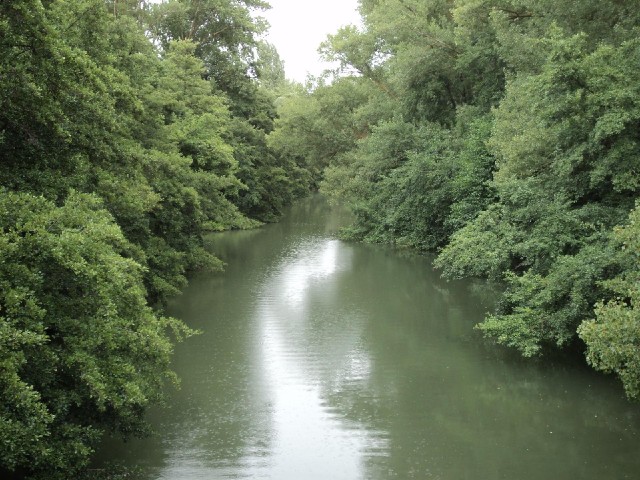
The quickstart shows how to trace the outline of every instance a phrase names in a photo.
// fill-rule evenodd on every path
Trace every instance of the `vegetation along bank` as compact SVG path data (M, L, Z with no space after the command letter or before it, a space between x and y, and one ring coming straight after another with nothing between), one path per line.
M435 265L448 278L479 276L507 283L498 308L477 327L486 335L531 357L556 348L579 347L594 368L619 375L629 399L640 397L640 262L640 210L635 206L640 190L640 14L636 2L591 0L359 0L363 25L342 28L321 46L322 54L341 66L304 86L287 82L276 50L259 39L265 26L257 14L269 5L261 0L174 0L159 4L130 0L16 0L0 2L0 461L4 470L65 479L87 464L93 445L106 430L128 435L144 433L144 411L161 400L163 386L176 380L169 367L173 342L193 333L184 323L162 315L162 305L185 286L189 271L221 268L221 262L204 248L206 232L251 227L277 219L284 206L315 188L352 209L356 219L345 237L438 253Z

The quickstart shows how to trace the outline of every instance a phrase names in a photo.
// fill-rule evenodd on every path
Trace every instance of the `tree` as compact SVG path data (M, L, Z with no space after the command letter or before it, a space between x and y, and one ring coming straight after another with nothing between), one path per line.
M194 41L171 40L161 52L146 36L147 8L144 2L91 0L65 1L18 0L0 3L0 365L0 469L56 478L69 478L87 462L94 444L106 430L126 435L143 433L145 409L162 399L162 388L176 379L168 368L174 338L191 333L182 323L153 311L185 285L188 272L202 268L221 269L222 262L204 248L203 237L207 232L256 226L233 203L247 188L238 177L246 173L236 155L244 144L235 112L242 112L241 125L261 132L260 142L273 121L273 105L248 76L236 101L216 87ZM243 20L250 21L247 11L237 2L212 2ZM278 208L291 198L290 192L297 188L284 168L280 175L287 183ZM257 192L270 191L265 172L252 186ZM239 41L258 24L251 23L243 34L226 32L227 41ZM250 52L254 46L252 42L236 45L234 52Z
M12 470L20 466L30 472L47 472L48 478L63 478L85 465L95 443L106 429L128 434L139 432L143 424L142 414L150 404L159 401L163 384L176 380L168 367L172 345L166 329L171 328L181 336L189 332L181 322L155 314L146 304L141 265L130 258L133 247L124 237L97 197L73 192L60 208L45 199L28 194L5 192L0 197L0 282L2 286L0 298L0 352L3 368L0 377L0 433L4 440L0 444L0 457L3 467Z
M578 327L578 333L587 346L587 361L596 369L610 373L616 373L620 378L628 397L637 400L640 396L640 314L638 307L640 300L640 267L640 234L638 230L640 223L640 210L637 206L630 214L627 225L614 229L614 243L618 250L619 262L622 267L622 271L603 285L615 295L610 300L597 302L595 309L595 318L586 320Z
M330 36L320 49L325 56L341 64L332 84L317 84L314 89L284 102L272 139L274 145L324 169L323 192L351 207L356 220L344 235L350 238L438 252L435 264L448 277L482 276L505 282L505 291L497 308L478 328L498 342L518 349L526 356L539 355L548 349L579 345L578 331L587 344L589 361L598 368L620 374L631 397L637 395L635 347L632 294L617 298L626 279L634 277L616 251L614 226L622 224L640 195L638 160L640 156L638 69L640 15L631 1L612 2L557 0L388 0L360 0L364 28L347 27ZM346 85L358 85L359 100L353 109L345 110L346 100L323 111L323 100L338 98ZM615 354L604 350L606 342L615 343ZM328 150L335 138L338 148ZM614 314L624 320L613 323Z
M279 55L275 46L265 41L260 41L257 46L257 55L258 57L256 74L260 84L267 91L273 92L277 95L291 88L291 84L287 80L285 75L284 62Z
M634 164L640 152L635 126L639 119L632 77L637 74L635 64L627 60L638 56L638 45L635 40L622 43L618 48L604 45L590 53L583 35L568 37L554 29L546 41L551 54L539 74L519 76L509 83L505 97L495 112L495 123L490 145L498 161L494 181L499 200L473 222L455 233L450 244L442 251L436 263L447 276L482 275L508 278L508 289L499 311L480 326L485 333L529 355L540 353L545 345L554 344L562 346L576 341L576 330L582 321L591 316L593 305L608 294L599 284L619 269L608 243L612 227L622 221L638 194L638 179Z
M274 93L268 90L270 80L275 85L283 80L283 70L276 52L257 38L267 25L251 13L269 7L265 2L257 0L230 2L226 0L176 0L153 7L150 31L165 50L170 50L172 43L188 39L195 47L195 55L204 65L203 77L215 94L226 98L226 104L232 116L225 140L232 147L237 177L243 184L225 196L246 215L262 221L272 221L278 218L284 206L308 190L307 176L303 168L278 155L267 146L266 137L273 129L275 116Z

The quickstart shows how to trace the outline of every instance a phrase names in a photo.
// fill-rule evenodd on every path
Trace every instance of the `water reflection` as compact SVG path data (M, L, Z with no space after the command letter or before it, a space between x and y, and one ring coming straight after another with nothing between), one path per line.
M260 342L261 362L265 375L264 382L272 391L272 431L274 439L270 454L269 478L286 479L362 479L362 453L372 442L373 433L357 425L355 429L339 410L329 405L323 398L327 374L341 378L350 378L354 372L362 379L370 360L364 351L358 350L359 334L348 312L336 311L340 296L338 276L351 268L351 250L336 240L318 237L294 246L289 254L285 255L280 267L273 275L265 279L260 292L256 316L261 328ZM352 333L342 328L338 343L335 335L315 328L328 317L338 318Z
M483 283L443 282L430 270L429 258L400 256L389 249L341 243L333 234L341 219L318 199L300 204L282 223L254 232L233 232L212 238L213 247L229 264L226 274L195 279L170 312L205 332L176 349L175 367L184 385L170 400L171 408L157 411L152 419L160 435L150 440L120 445L110 442L106 456L144 467L144 480L176 480L242 478L279 480L302 479L384 480L389 479L565 479L636 478L640 467L638 436L640 421L638 407L625 401L618 384L577 363L531 362L492 348L486 348L472 327L490 306L472 293L479 291L484 298L489 288Z
M291 306L300 305L307 296L308 291L313 281L325 279L336 272L338 267L344 269L348 268L349 258L343 258L338 262L339 241L335 240L315 239L294 247L293 253L285 256L282 266L282 270L273 277L267 278L264 287L266 295L262 298L271 304L278 303L285 303Z

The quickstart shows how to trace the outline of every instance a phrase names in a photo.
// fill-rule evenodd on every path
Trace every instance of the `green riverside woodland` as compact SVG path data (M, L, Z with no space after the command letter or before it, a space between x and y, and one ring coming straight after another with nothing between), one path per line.
M267 27L259 13L270 6L264 0L170 0L160 3L135 0L13 0L0 2L0 473L33 478L72 478L86 466L105 431L134 437L146 433L145 411L162 400L167 385L178 381L170 366L174 343L195 334L194 326L164 314L168 300L182 292L192 272L221 270L223 263L205 241L206 233L253 228L278 219L288 204L318 188L335 203L345 205L355 217L343 237L437 254L434 264L445 278L483 277L502 285L503 292L493 310L476 324L484 336L530 357L565 349L583 356L596 369L617 375L629 400L640 399L640 205L640 11L632 0L359 0L362 25L343 27L320 46L321 54L339 67L302 85L286 81L278 52L260 37Z

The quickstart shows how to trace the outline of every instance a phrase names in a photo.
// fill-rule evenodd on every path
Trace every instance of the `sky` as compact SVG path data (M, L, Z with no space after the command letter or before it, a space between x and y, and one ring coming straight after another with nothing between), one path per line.
M287 78L303 83L309 73L313 75L319 75L328 65L321 62L317 50L321 42L325 40L327 35L335 33L341 26L352 24L359 24L360 17L357 12L357 0L267 0L273 8L260 14L267 19L271 26L266 40L274 45L285 64L285 70Z

